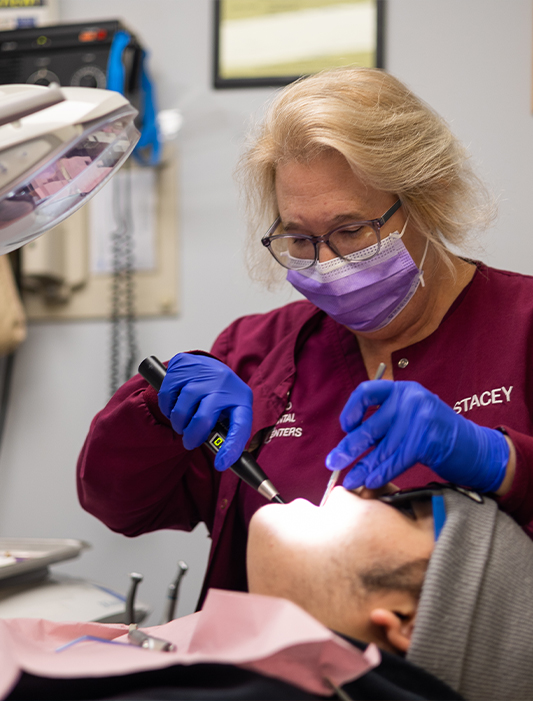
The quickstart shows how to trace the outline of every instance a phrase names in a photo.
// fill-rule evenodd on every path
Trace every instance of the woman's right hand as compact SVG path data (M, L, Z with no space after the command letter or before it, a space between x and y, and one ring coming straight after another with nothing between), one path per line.
M241 455L250 436L252 424L252 408L253 394L250 388L225 364L211 357L184 353L179 353L168 362L167 372L158 395L159 408L170 421L173 429L183 437L183 446L190 451L205 442L219 419L226 418L229 422L227 438L215 457L214 465L217 470L222 471L234 464Z

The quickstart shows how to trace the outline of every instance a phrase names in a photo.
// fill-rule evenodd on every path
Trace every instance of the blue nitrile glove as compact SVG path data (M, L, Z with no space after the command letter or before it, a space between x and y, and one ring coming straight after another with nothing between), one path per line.
M332 470L345 468L370 448L375 448L358 461L345 478L344 487L354 489L363 485L373 489L382 486L418 462L428 466L445 480L485 492L496 491L503 481L509 457L509 447L505 437L500 431L480 426L456 413L438 397L416 382L379 380L362 382L352 393L341 414L340 420L342 428L348 434L326 458L326 466ZM372 406L379 406L376 412L363 422L366 410Z
M186 449L190 450L199 446L206 440L220 418L229 418L228 435L216 456L214 464L216 469L222 471L234 464L241 455L250 436L252 424L252 390L224 363L210 357L185 353L180 353L173 357L168 364L167 372L158 395L159 406L164 415L170 419L172 427L178 434L183 435L183 444Z

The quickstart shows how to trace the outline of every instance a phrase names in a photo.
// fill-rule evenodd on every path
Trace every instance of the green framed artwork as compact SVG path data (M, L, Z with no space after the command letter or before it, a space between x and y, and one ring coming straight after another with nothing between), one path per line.
M221 88L271 86L285 85L304 75L315 73L323 69L349 65L384 67L384 28L385 0L214 0L214 87Z

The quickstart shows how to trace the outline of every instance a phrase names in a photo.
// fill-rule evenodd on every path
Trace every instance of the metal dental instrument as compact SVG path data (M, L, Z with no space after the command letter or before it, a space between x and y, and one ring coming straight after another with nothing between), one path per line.
M126 623L130 625L135 623L135 609L134 605L135 601L136 591L139 584L143 579L143 575L133 572L129 574L131 581L129 590L127 595L126 606Z
M323 506L327 501L331 492L335 486L338 480L341 470L333 470L327 485L323 496L319 506ZM379 365L373 380L381 380L386 369L386 364L382 362Z
M175 611L181 580L188 570L188 565L183 561L178 561L178 571L175 580L168 586L166 612L165 612L162 620L162 624L172 621L175 616Z
M148 634L138 629L137 624L130 624L128 634L128 639L131 643L144 649L155 651L169 652L175 650L176 646L171 642Z
M285 503L277 490L250 453L244 451L240 457L230 468L237 476L271 502L282 504ZM158 391L166 374L166 368L156 356L149 356L142 361L138 369L143 378L148 381L151 386ZM219 420L204 444L216 455L227 437L227 429Z

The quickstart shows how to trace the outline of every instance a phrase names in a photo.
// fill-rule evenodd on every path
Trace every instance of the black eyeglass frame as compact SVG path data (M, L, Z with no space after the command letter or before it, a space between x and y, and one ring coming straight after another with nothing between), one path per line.
M348 260L329 242L330 237L334 234L348 227L359 226L364 226L372 228L376 234L377 244L377 249L369 257L361 260L369 260L377 255L381 248L381 228L403 204L399 198L385 213L382 217L375 219L350 222L342 225L321 236L316 237L307 234L293 233L288 233L272 235L281 222L281 217L278 216L261 240L261 242L269 251L276 261L286 269L293 270L279 260L273 251L271 245L273 241L287 238L305 240L310 241L314 247L314 259L309 259L309 265L300 265L297 270L307 269L313 266L318 262L319 253L318 244L324 243L339 257L344 260Z
M395 492L378 496L377 500L392 506L396 506L413 501L425 500L437 495L442 495L444 490L451 490L459 492L473 501L480 504L484 504L484 499L482 495L475 491L450 483L444 483L432 482L423 487L413 488L409 488Z

